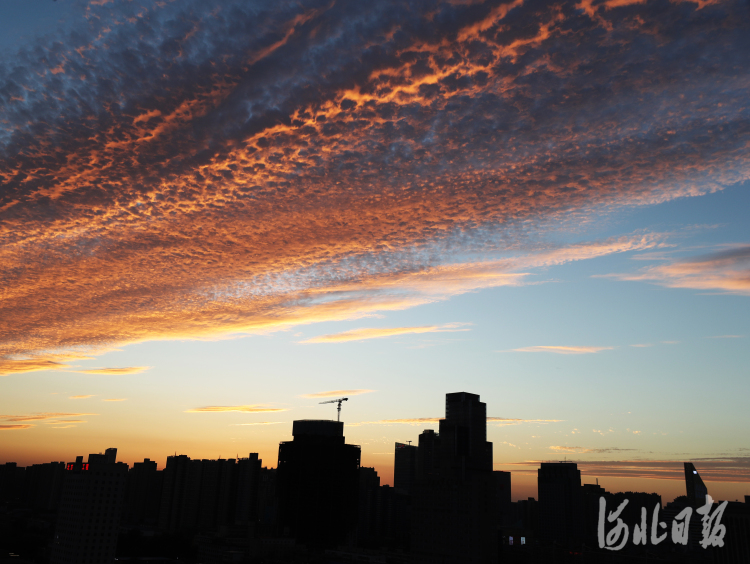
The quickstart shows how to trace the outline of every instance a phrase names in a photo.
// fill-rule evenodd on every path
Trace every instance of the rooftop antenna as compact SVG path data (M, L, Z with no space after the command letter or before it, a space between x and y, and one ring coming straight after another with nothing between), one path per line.
M328 401L320 402L320 404L336 403L338 404L337 411L337 422L340 421L341 405L343 401L347 401L349 399L347 398L340 398L338 399L330 400Z
M410 440L406 442L410 445L411 445L411 442L413 441Z

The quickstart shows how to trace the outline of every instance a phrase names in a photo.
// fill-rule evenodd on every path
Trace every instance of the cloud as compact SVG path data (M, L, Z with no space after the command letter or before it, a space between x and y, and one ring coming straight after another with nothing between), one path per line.
M524 423L551 423L562 422L565 420L554 420L532 419L503 418L499 417L488 417L486 422L496 422L500 425L512 425Z
M583 476L604 478L608 477L617 478L639 478L684 481L683 460L647 459L615 460L586 460L574 459ZM750 482L750 457L728 457L722 458L702 457L685 459L694 463L704 481L709 482ZM520 468L527 467L538 467L542 461L526 461L515 463L495 463L514 468L519 466L520 473L530 473ZM537 474L535 469L532 474Z
M636 273L628 274L617 274L601 275L627 281L646 281L672 288L680 288L711 291L727 294L750 295L750 245L744 245L716 252L703 256L669 262L665 264L644 269Z
M278 422L256 422L248 423L230 424L230 426L245 426L264 425L271 425L283 423L285 422L280 422L276 421Z
M81 4L63 31L24 44L0 61L0 242L0 374L65 369L64 353L95 354L109 346L161 339L208 338L274 330L300 324L345 319L409 307L484 288L525 284L553 265L626 251L615 244L543 248L544 234L564 224L585 225L611 210L702 195L749 178L750 86L739 69L750 67L750 38L744 4L737 2L583 2L442 3L289 1L189 0L182 2ZM648 275L663 283L695 283L703 275L653 271ZM724 270L721 286L745 293L741 275ZM654 241L629 250L659 250ZM464 264L468 255L489 260Z
M370 425L385 425L398 424L421 425L438 423L441 418L404 418L400 419L385 420L373 421L367 421L355 423L348 423L347 425L351 427Z
M613 447L607 448L590 448L574 446L550 446L549 448L554 451L570 453L608 453L619 452L634 451L638 449L625 449Z
M76 371L78 372L88 374L113 375L119 375L136 374L141 373L149 369L150 367L143 366L137 367L125 367L103 368L91 369Z
M87 399L95 396L93 395L74 395L76 396L71 396L67 399Z
M530 346L521 348L511 349L515 352L547 352L559 354L587 354L596 353L605 350L612 350L613 347L578 346Z
M706 338L719 339L729 339L742 338L745 336L743 335L720 335L716 336L711 336Z
M67 417L94 416L99 414L89 413L77 413L55 412L47 412L43 413L40 413L24 415L0 415L0 419L4 419L6 421L16 422L27 421L40 421L52 419L57 419Z
M65 419L67 420L45 421L44 422L44 423L52 425L70 424L73 423L84 423L88 422L85 420L75 420Z
M228 412L259 413L275 412L288 411L284 408L273 408L263 405L239 405L237 406L210 406L193 408L185 411L187 413L205 413Z
M339 333L320 336L301 341L303 343L313 343L336 342L357 341L369 339L380 338L406 334L443 332L468 331L469 329L463 327L468 323L450 323L446 324L430 326L410 327L372 328L360 328Z
M104 399L101 401L112 402L116 402L125 401L128 399L126 398L107 398L109 399Z
M327 391L301 395L300 397L309 398L325 398L332 397L337 398L347 396L351 396L375 392L375 390L365 389L357 389L353 390L337 390Z
M388 425L393 424L401 424L418 425L436 423L443 419L439 417L429 417L427 418L407 418L373 421L348 424L352 426L382 424ZM564 420L523 419L495 417L486 417L487 422L495 422L501 425L512 425L524 423L541 423L560 422Z
M0 424L0 430L19 430L26 429L34 427L34 425L28 424Z

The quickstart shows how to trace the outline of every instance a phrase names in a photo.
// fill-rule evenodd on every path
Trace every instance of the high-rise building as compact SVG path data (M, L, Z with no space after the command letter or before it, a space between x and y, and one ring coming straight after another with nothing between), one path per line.
M357 543L361 546L376 546L380 539L381 532L379 518L381 512L379 506L380 478L374 468L366 467L360 467L359 472L359 478L357 532Z
M24 493L23 497L28 506L38 510L56 512L59 506L66 465L62 462L49 462L51 463L35 464L25 468Z
M23 488L25 473L25 467L18 467L16 462L7 462L0 466L0 503L12 501L20 501L23 495Z
M257 453L250 453L248 458L238 459L236 472L237 476L237 497L234 522L237 525L249 527L251 537L255 536L259 518L259 491L262 462Z
M413 445L396 442L395 445L394 468L394 488L401 490L406 493L409 493L416 476L417 456L418 450L417 446Z
M446 418L439 421L439 433L425 432L420 435L417 456L417 477L412 490L412 536L411 551L415 562L454 564L494 564L497 560L498 522L496 479L493 474L492 443L486 441L486 405L474 394L461 392L446 394Z
M419 435L416 466L416 479L423 479L428 476L436 474L439 467L438 451L440 442L440 436L433 430L425 430Z
M57 526L51 549L51 564L108 564L112 562L115 555L120 518L128 470L127 464L116 462L116 448L106 449L105 454L91 454L85 464L82 456L77 457L75 462L67 463L58 515Z
M157 471L157 463L145 457L144 462L135 462L128 473L124 519L128 526L134 527L139 526L148 526L153 527L157 525L158 514L161 496L163 472Z
M700 476L692 463L686 462L684 464L685 479L688 502L693 507L699 507L704 505L708 494L707 489Z
M538 481L540 537L546 541L570 544L574 544L580 542L582 538L582 499L581 476L576 464L571 462L548 462L542 463L538 471Z
M192 460L186 455L168 457L164 474L159 516L159 528L166 532L176 532L187 533L199 531L213 531L234 524L237 492L236 463L235 459L202 460Z
M280 443L277 471L277 490L279 502L279 522L281 535L287 535L308 546L331 548L354 541L357 513L360 455L360 447L356 445L346 445L343 433L343 422L323 420L302 420L293 422L293 440Z
M500 526L507 527L511 525L511 473L503 471L493 471L493 475L496 483L496 505L498 513L498 521Z
M444 476L452 476L464 479L468 473L492 471L492 443L486 441L486 404L479 401L479 395L462 392L446 394L446 418L439 421L440 451L440 474Z

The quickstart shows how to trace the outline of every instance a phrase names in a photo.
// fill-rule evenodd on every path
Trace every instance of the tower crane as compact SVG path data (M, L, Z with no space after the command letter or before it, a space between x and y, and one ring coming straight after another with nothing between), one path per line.
M337 417L337 421L340 421L341 405L343 401L348 401L348 398L341 398L337 399L327 401L321 402L319 403L321 404L336 403L338 404L337 411L338 412Z

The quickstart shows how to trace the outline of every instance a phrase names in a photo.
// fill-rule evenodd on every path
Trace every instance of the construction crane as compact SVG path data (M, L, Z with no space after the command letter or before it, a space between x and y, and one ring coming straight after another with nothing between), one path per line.
M348 401L348 398L339 398L341 399L337 399L321 402L319 403L321 404L336 403L338 404L337 410L338 412L337 417L337 421L340 421L341 405L343 401Z

